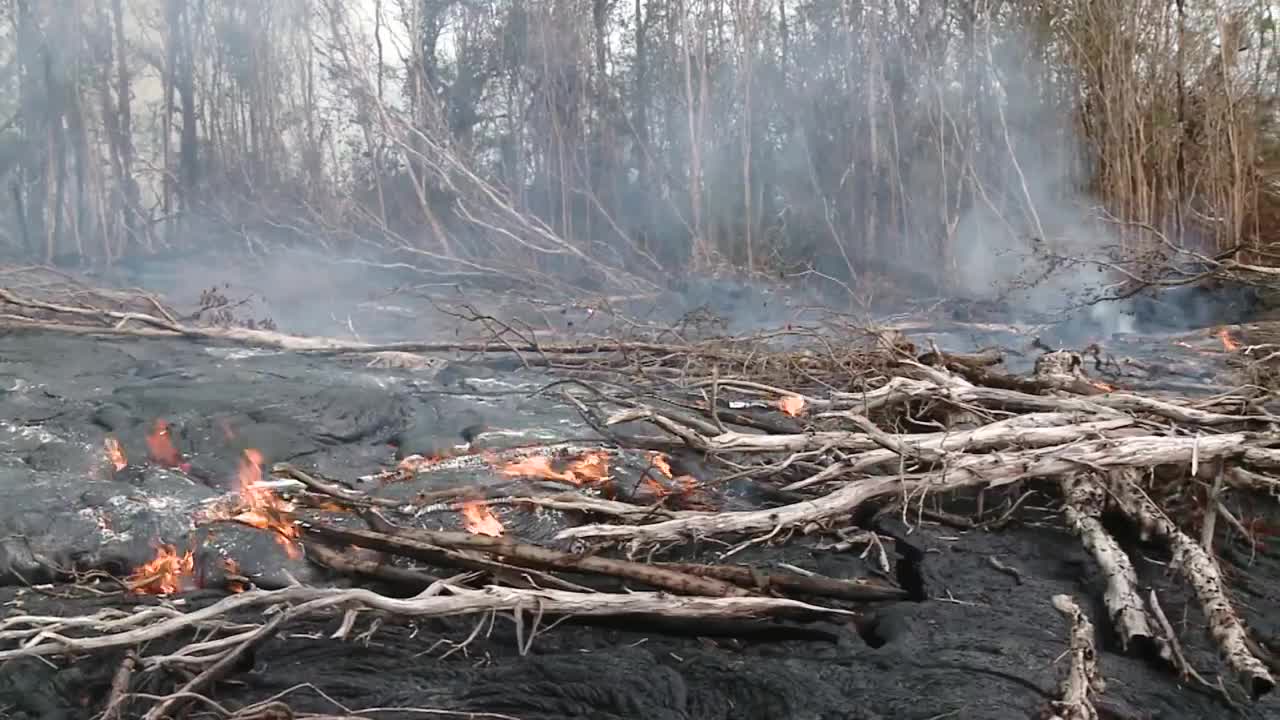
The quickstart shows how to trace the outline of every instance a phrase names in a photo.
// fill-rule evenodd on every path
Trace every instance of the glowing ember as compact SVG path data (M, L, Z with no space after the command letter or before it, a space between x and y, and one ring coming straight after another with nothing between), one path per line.
M787 395L780 398L777 404L781 411L790 416L798 416L803 413L805 406L805 401L803 397L796 395Z
M461 509L466 529L469 533L494 537L500 537L504 531L504 527L500 520L492 512L487 506L480 502L473 501L464 503Z
M1221 328L1217 334L1217 336L1222 343L1225 352L1232 352L1237 350L1242 346L1232 338L1226 328Z
M1113 392L1115 389L1115 387L1109 384L1103 382L1097 381L1093 381L1091 384L1095 387L1105 392Z
M654 452L650 456L650 461L651 465L668 478L673 477L673 473L667 457L664 453Z
M180 556L172 544L164 544L159 547L155 558L136 569L127 582L134 592L145 594L168 595L177 593L194 585L194 554L189 550Z
M173 443L170 427L164 419L158 417L153 423L151 431L147 433L146 440L150 459L155 463L167 467L179 468L185 472L190 469L189 463L183 462L181 455Z
M107 436L104 441L105 451L107 459L112 465L116 471L122 471L128 464L127 457L122 445L114 436Z
M611 479L608 473L608 453L601 451L592 451L585 454L570 463L564 471L557 471L553 469L550 458L541 455L529 457L511 462L502 468L501 473L511 477L536 477L567 482L577 485L601 484Z
M263 455L257 449L246 449L240 459L238 475L239 485L238 492L241 504L230 519L255 527L272 531L278 541L293 559L301 558L301 553L295 541L299 534L298 528L293 524L290 515L294 509L293 505L277 497L270 488L261 487Z

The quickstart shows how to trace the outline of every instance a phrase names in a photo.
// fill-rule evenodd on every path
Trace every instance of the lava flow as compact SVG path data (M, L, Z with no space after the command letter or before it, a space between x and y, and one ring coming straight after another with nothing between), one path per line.
M158 547L156 557L136 569L126 582L135 592L145 594L168 595L177 593L195 586L194 555L190 550L180 555L172 544L163 544Z
M535 477L562 481L577 485L605 484L612 478L608 475L609 469L609 460L608 453L604 451L590 451L569 463L565 470L557 471L552 467L550 458L542 455L532 456L510 462L501 469L502 474L511 477Z

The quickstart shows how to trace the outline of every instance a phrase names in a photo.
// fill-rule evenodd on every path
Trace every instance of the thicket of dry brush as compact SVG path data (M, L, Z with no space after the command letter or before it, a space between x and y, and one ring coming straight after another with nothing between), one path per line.
M71 6L46 0L5 0L0 41L0 171L6 181L0 243L49 259L93 259L218 242L248 249L288 239L343 249L398 248L412 264L453 273L482 273L490 269L588 270L593 283L645 285L673 267L731 264L757 269L819 267L849 279L913 272L913 290L964 285L966 258L1040 237L1078 236L1089 215L1072 204L1097 202L1121 243L1132 249L1158 229L1179 243L1264 250L1273 214L1275 27L1268 3L1185 0L908 1L712 0L697 2L371 0L357 4L315 0L87 0Z

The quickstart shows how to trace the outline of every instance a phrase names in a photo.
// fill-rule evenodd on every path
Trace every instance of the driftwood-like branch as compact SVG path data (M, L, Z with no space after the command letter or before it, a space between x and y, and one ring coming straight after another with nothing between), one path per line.
M1105 690L1105 683L1097 668L1097 659L1093 639L1094 631L1092 623L1069 595L1055 595L1052 600L1054 607L1070 622L1068 655L1069 659L1068 672L1061 684L1060 699L1052 701L1046 715L1049 720L1098 720L1099 716L1090 697L1090 693L1099 694Z
M1092 473L1076 473L1063 476L1061 486L1065 501L1064 511L1068 527L1076 534L1101 568L1106 584L1103 600L1112 621L1119 632L1122 649L1128 649L1136 643L1143 644L1151 642L1154 637L1139 589L1136 572L1130 559L1118 542L1103 527L1101 517L1107 501L1106 489L1096 479Z
M405 599L392 598L364 589L328 589L297 586L275 591L255 590L237 594L201 609L184 612L153 613L143 609L133 621L122 625L118 631L105 630L79 638L64 634L68 625L92 628L110 625L92 617L76 618L47 617L26 619L44 630L20 647L0 651L0 662L18 658L79 654L132 646L167 637L234 612L283 604L295 604L292 617L353 607L361 607L406 618L458 616L523 608L540 608L545 614L599 616L645 614L675 618L739 618L789 615L853 617L857 613L786 599L744 596L726 597L676 596L661 592L581 593L542 589L530 590L489 586L475 591L441 583L414 597Z
M963 455L948 462L945 471L898 477L874 477L853 481L820 498L764 510L718 513L691 513L682 517L644 526L588 525L562 530L557 537L608 540L632 540L640 543L677 541L686 538L731 533L759 533L847 514L865 502L895 492L909 493L927 489L933 493L971 487L996 487L1025 479L1055 477L1078 471L1082 467L1109 469L1190 463L1195 456L1202 462L1244 455L1249 443L1267 439L1250 433L1230 433L1206 437L1136 436L1080 442L1069 445L1015 452Z
M1265 664L1250 652L1246 632L1228 598L1216 560L1166 516L1137 484L1135 474L1128 472L1116 472L1111 475L1111 491L1120 506L1141 529L1144 536L1160 538L1168 544L1173 553L1173 563L1194 589L1207 619L1210 632L1227 664L1235 671L1252 697L1257 698L1274 690L1275 681Z

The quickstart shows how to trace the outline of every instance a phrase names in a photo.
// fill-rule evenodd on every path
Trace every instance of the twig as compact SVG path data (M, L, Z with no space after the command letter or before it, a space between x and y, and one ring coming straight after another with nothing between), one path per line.
M195 696L204 694L218 681L230 674L235 667L275 634L282 625L300 614L297 610L279 613L266 624L238 646L224 653L220 659L187 683L168 699L153 708L144 716L143 720L160 720L167 717L174 717Z

